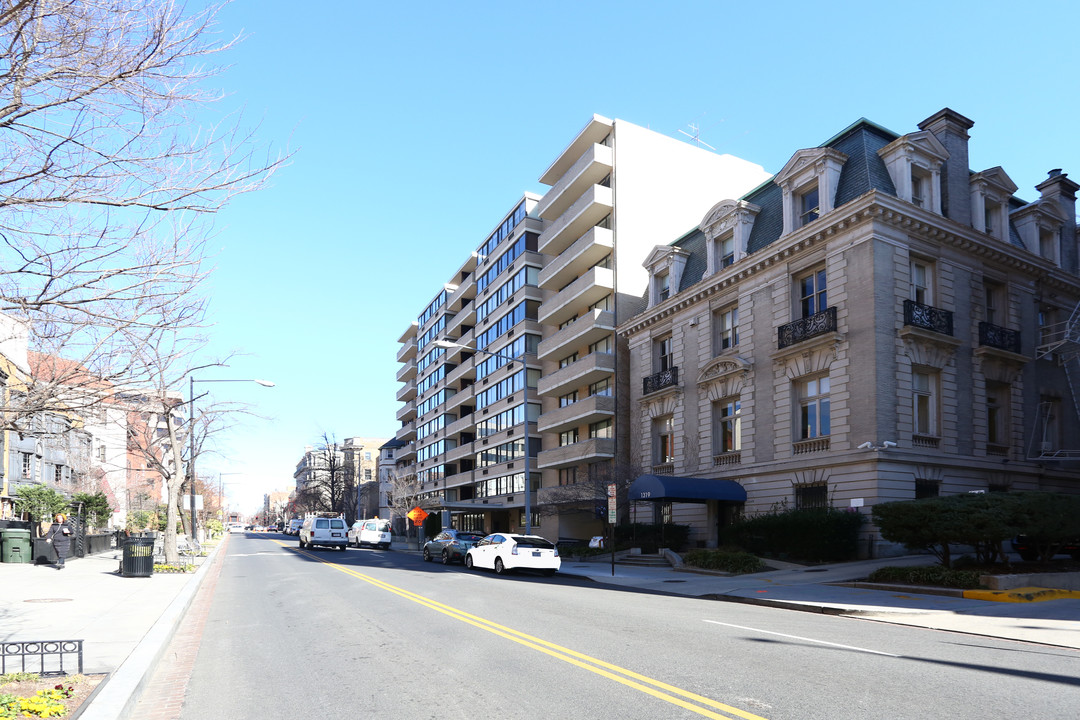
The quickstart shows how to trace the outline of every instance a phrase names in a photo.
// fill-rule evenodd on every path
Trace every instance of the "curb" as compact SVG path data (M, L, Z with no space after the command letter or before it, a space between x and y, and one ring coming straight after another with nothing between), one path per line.
M178 594L144 637L118 668L108 675L89 702L84 704L76 716L80 720L122 720L129 718L149 676L163 654L176 629L184 617L210 567L218 560L219 553L227 543L227 539L219 543L198 569L193 577Z

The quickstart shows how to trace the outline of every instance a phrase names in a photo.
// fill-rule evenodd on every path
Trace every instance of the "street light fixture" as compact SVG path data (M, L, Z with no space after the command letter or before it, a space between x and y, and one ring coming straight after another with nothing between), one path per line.
M524 504L525 518L525 535L531 535L531 494L529 424L528 391L528 370L526 362L526 350L517 356L510 356L505 354L472 347L464 344L440 339L430 342L432 346L445 349L459 348L481 353L511 362L521 362L523 370L523 398L524 406L523 410L524 430L524 470L525 500Z
M259 379L199 379L189 376L189 454L188 473L190 477L189 495L191 520L190 525L190 538L194 543L197 534L196 521L195 484L196 475L195 470L195 434L194 430L195 410L194 383L227 383L253 382L265 387L275 387L275 382Z

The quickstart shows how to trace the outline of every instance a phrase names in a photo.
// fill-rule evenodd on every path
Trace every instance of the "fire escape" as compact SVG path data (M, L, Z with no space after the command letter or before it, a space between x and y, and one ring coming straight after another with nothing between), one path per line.
M1036 359L1056 358L1064 368L1074 409L1080 421L1080 396L1077 391L1080 386L1080 304L1078 304L1066 322L1045 327L1042 338L1043 343L1036 348ZM1058 448L1052 430L1061 419L1054 417L1056 403L1040 402L1029 453L1030 459L1045 460L1064 460L1080 458L1080 447Z

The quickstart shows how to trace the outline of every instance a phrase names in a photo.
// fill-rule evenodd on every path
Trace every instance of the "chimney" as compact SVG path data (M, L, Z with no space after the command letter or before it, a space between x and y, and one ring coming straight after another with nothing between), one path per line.
M973 125L973 121L948 108L944 108L920 123L918 129L931 132L950 154L943 166L941 180L942 211L945 216L965 225L971 226L971 194L969 178L968 131Z
M1043 200L1056 202L1065 218L1062 228L1060 241L1061 267L1076 273L1080 264L1078 256L1076 217L1076 193L1080 186L1059 169L1054 169L1048 172L1049 177L1037 186Z

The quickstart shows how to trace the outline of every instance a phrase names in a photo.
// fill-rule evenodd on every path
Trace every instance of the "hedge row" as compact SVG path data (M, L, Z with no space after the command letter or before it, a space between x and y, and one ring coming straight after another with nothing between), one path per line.
M884 539L901 544L913 551L928 551L934 554L945 567L951 567L953 548L961 545L973 547L978 561L988 563L999 559L1008 564L1003 543L1016 536L1024 535L1036 543L1041 560L1049 560L1062 543L1080 538L1080 496L1042 492L966 494L878 504L873 507L872 516Z
M857 556L858 531L865 517L856 511L831 508L795 509L779 507L768 512L743 519L723 529L722 544L738 546L755 555L779 557L816 562L851 560Z
M697 568L727 572L737 574L757 572L765 568L765 564L757 557L749 553L736 549L719 548L714 550L700 549L691 550L683 556L683 560L686 565Z

